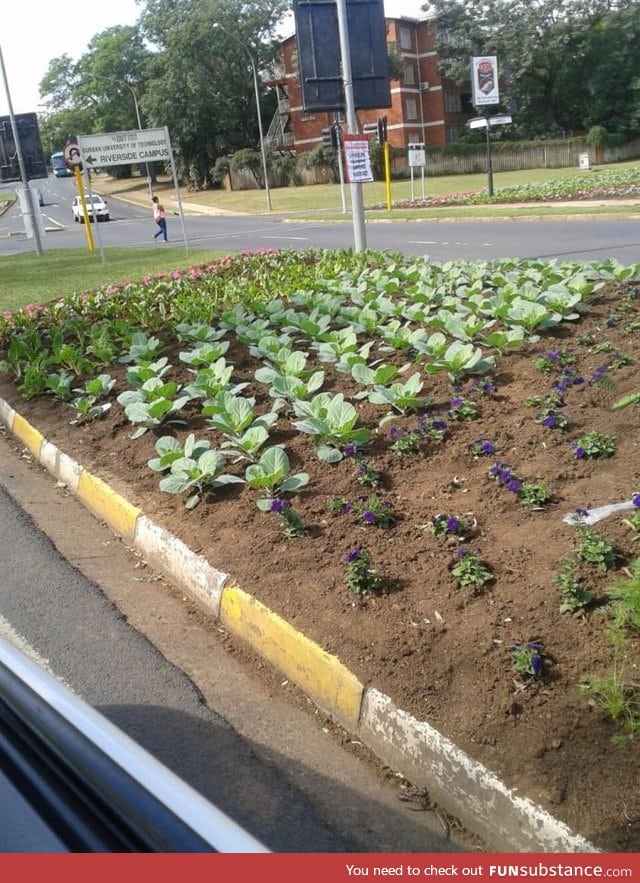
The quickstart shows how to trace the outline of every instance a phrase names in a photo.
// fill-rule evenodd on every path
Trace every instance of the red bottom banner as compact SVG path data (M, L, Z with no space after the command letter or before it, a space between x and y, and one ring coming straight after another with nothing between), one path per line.
M134 880L138 883L148 880L154 883L174 883L182 878L191 883L218 881L250 883L358 883L363 877L370 883L402 879L406 883L412 880L455 879L493 880L514 879L550 880L569 879L598 879L640 881L640 854L597 853L581 854L474 854L470 853L354 854L166 854L162 855L86 854L5 854L0 857L0 873L3 880L18 879L28 882L42 880L48 883L110 883Z

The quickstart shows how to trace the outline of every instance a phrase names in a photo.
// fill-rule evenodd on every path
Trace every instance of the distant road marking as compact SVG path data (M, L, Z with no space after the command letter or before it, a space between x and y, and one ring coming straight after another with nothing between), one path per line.
M310 237L302 236L290 236L271 234L263 234L260 238L267 239L280 239L293 240L308 241Z
M6 639L41 667L46 670L49 674L53 674L48 661L41 656L27 641L24 637L20 635L4 617L0 613L0 636Z

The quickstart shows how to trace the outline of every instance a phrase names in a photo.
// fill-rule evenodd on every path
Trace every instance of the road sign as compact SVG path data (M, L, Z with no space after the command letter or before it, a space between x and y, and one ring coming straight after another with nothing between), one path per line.
M82 161L80 150L76 138L74 137L66 140L63 150L64 160L67 167L73 171L76 166L80 166Z
M425 143L410 143L408 146L408 163L411 168L424 168L426 165L426 158Z
M496 115L496 116L472 118L466 122L470 129L476 129L485 128L488 126L503 125L512 123L512 117L509 115Z
M153 161L170 161L170 143L167 128L160 128L78 136L78 142L82 155L82 160L88 168L93 168L142 163Z

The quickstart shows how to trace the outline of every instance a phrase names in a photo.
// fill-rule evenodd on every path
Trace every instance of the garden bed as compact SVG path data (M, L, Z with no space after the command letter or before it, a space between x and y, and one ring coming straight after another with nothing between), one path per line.
M540 338L497 356L492 369L480 374L462 372L455 387L445 371L427 375L412 349L382 349L379 339L368 356L398 367L410 363L401 380L419 368L428 402L381 422L389 407L356 396L371 389L317 356L302 328L292 335L296 348L309 354L308 367L325 372L322 392L342 393L358 412L358 426L371 430L371 440L335 464L319 460L313 436L293 425L301 418L283 408L269 432L269 445L283 444L294 473L308 473L309 483L277 497L290 503L305 527L303 536L286 536L282 513L261 511L255 504L261 493L242 483L203 492L192 510L184 506L187 495L160 492L162 474L147 467L159 438L170 434L183 443L189 432L217 447L224 437L209 427L198 400L192 399L179 411L187 426L153 428L132 441L134 428L113 395L129 388L126 365L113 360L99 369L116 381L105 417L71 426L74 411L49 394L23 399L9 374L0 378L0 395L61 449L95 473L282 617L343 661L365 683L384 691L402 708L435 727L510 785L606 851L638 851L640 844L640 743L631 737L638 718L611 720L595 693L579 688L586 676L610 677L614 666L608 587L629 577L640 548L633 510L617 513L593 526L589 536L562 519L568 513L630 499L640 492L638 405L613 410L613 404L640 387L640 283L618 278L583 296L580 316L539 329ZM172 380L187 385L195 375L179 355L194 345L177 341L170 326L193 310L189 290L209 290L208 312L220 314L229 304L215 305L225 285L241 288L261 310L257 292L271 283L286 291L276 255L248 260L249 271L238 273L238 263L145 283L150 321L139 308L124 311L163 342ZM314 287L313 306L355 293L366 275L380 288L379 266L391 264L388 257L368 256L364 264L348 257L334 278L308 254L299 257L305 273L297 285ZM254 374L266 364L228 331L226 362L233 365L233 383L248 383L240 395L255 398L257 413L269 412L274 398ZM73 304L91 323L139 295L126 287ZM638 632L624 625L624 650L626 697L637 701L640 655ZM359 594L346 584L348 569L368 552L380 583L375 592ZM421 286L398 265L387 273L396 281L379 295L394 300ZM540 505L526 506L525 487L534 495L545 485L551 497ZM466 562L474 583L461 586L454 569ZM247 462L228 465L226 472L243 478ZM36 328L48 324L47 312L31 311ZM560 383L562 403L547 398ZM373 337L371 329L358 335L359 346ZM465 287L458 276L450 291Z

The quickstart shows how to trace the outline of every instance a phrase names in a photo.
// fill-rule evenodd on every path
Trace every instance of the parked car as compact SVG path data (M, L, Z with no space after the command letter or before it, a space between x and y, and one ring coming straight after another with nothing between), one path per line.
M110 217L109 210L106 201L100 196L96 194L85 194L85 198L87 211L90 221L93 221L94 211L98 221L109 221ZM76 196L73 201L72 208L74 222L79 222L84 223L84 217L82 203L80 196Z

